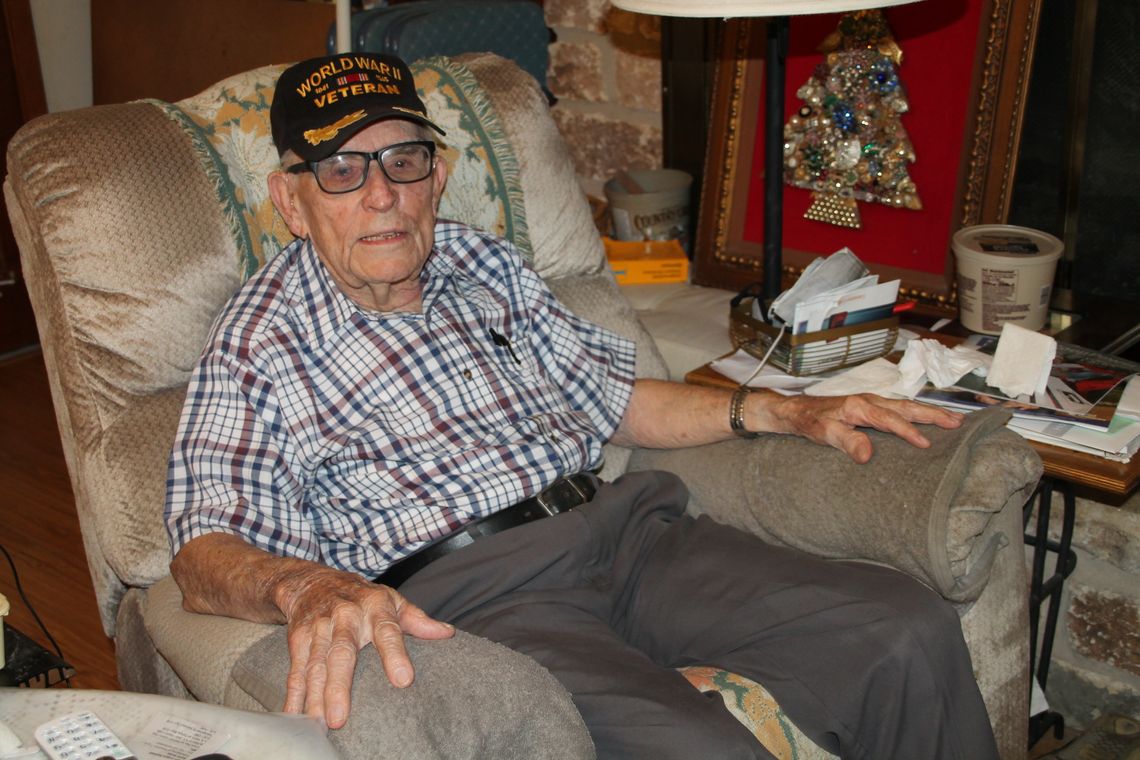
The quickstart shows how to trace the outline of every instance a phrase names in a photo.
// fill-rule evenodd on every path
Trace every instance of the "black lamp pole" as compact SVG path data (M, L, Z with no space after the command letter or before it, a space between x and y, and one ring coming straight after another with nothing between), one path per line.
M766 308L781 292L782 277L783 139L783 114L785 95L785 69L788 41L789 20L786 15L768 19L767 26L765 133L765 210L763 254L763 301Z

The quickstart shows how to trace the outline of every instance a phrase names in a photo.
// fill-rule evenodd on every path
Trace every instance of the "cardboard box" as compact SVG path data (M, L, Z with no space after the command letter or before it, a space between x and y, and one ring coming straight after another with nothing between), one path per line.
M689 276L689 261L681 244L678 240L656 241L618 241L604 237L607 259L619 285L686 282Z

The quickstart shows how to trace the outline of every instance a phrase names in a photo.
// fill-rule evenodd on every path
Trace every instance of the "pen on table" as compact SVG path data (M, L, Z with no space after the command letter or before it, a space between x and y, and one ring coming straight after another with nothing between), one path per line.
M908 311L912 309L916 306L917 301L903 301L895 304L892 310L892 314L896 314Z

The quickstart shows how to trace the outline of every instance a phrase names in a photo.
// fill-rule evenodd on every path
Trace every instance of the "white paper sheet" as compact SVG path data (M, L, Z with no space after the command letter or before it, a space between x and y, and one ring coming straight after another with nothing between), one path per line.
M749 377L754 374L761 361L742 349L738 349L735 353L710 363L711 368L738 384L748 381L748 386L755 388L767 388L783 391L798 391L819 381L819 376L809 376L799 377L793 376L771 365L767 365L749 381Z

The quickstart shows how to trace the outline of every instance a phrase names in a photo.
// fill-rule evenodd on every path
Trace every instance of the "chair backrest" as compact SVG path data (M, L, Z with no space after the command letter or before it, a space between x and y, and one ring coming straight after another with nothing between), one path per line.
M265 182L278 163L268 127L268 110L280 66L269 66L229 78L195 97L174 104L144 101L51 114L26 124L9 143L5 197L37 321L88 558L106 631L112 636L118 602L127 587L147 587L168 574L169 548L162 520L166 464L189 376L213 319L240 283L289 241L289 233L272 208ZM480 54L455 60L429 59L412 67L432 117L448 131L442 149L452 168L440 214L510 237L573 310L639 341L640 372L664 377L660 356L604 267L603 249L569 158L537 84L513 64L495 56ZM611 474L624 468L627 453L607 454Z

